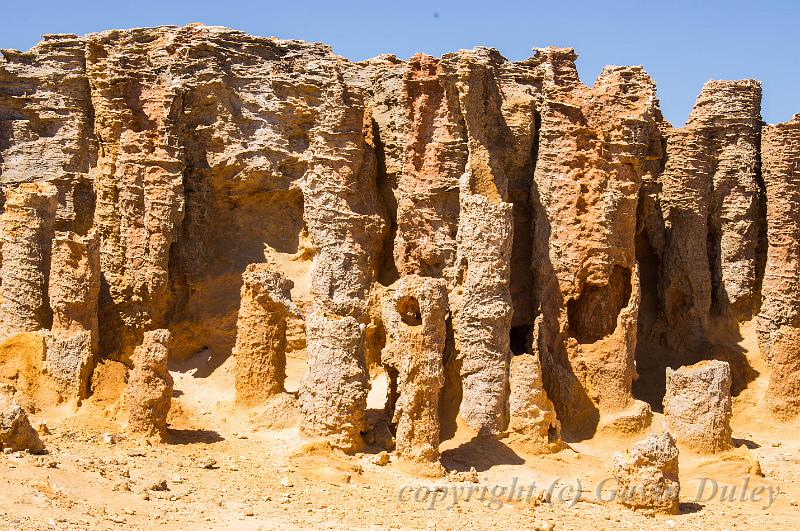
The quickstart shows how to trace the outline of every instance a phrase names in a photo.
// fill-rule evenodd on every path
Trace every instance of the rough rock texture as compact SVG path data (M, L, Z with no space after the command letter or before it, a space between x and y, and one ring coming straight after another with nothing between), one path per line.
M13 451L20 451L27 450L33 453L39 453L43 451L44 446L37 432L31 425L25 412L17 402L0 393L0 449L9 448Z
M614 458L613 475L617 482L617 489L616 501L633 509L648 513L678 514L679 508L680 483L678 473L678 458L679 452L674 439L668 432L660 435L653 434L644 440L633 445L632 449L624 454L617 453Z
M767 405L776 417L783 420L788 420L800 415L800 328L790 327L782 327L772 334L771 354L772 370L766 396Z
M253 405L265 402L273 396L284 392L284 384L286 376L286 339L287 317L291 312L297 313L297 309L291 301L291 290L294 284L285 278L281 273L271 270L267 264L250 264L243 275L244 283L241 292L241 303L237 324L237 333L234 354L235 359L236 397L237 402L243 405Z
M767 199L767 217L769 245L763 290L763 302L758 322L761 348L766 357L770 360L774 334L784 325L800 329L800 213L800 113L788 122L767 127L763 130L761 156Z
M732 412L731 407L731 371L728 362L716 361L707 361L673 370L668 368L666 377L667 387L664 403L665 418L670 430L681 443L698 451L707 452L716 452L730 448L732 444L730 421Z
M89 390L89 383L95 359L99 349L98 315L97 311L100 288L100 266L97 239L93 233L83 237L71 232L57 232L53 241L48 294L53 316L51 331L47 338L47 371L63 385L65 398L87 398Z
M443 355L446 341L447 292L444 280L408 275L402 277L397 283L393 293L384 300L382 316L386 332L386 344L382 353L382 362L397 379L391 383L396 395L393 405L392 422L396 424L396 449L399 456L403 459L422 466L432 473L443 474L444 470L439 463L440 422L438 412L440 391L444 383Z
M637 391L655 405L663 395L665 367L693 364L708 357L730 361L740 390L753 373L735 345L739 338L738 321L748 320L758 309L764 258L764 202L759 163L759 150L761 85L753 80L710 81L705 84L684 127L677 129L661 124L664 140L663 165L655 168L644 182L639 207L637 249L643 282L636 369L643 377L637 384Z
M301 385L300 408L304 418L300 428L306 435L328 437L337 446L345 450L357 450L362 444L360 433L365 428L364 419L368 386L363 349L365 325L352 317L329 318L315 311L306 318L306 326L309 357L308 364L309 369Z
M170 407L173 389L173 380L167 369L169 350L168 344L171 338L169 331L161 329L146 332L143 337L143 343L136 348L132 359L134 367L129 376L126 393L129 416L127 429L130 433L163 438L166 433L167 425L166 420Z
M740 348L740 322L751 318L763 299L758 328L765 355L771 357L775 334L791 338L800 313L797 204L798 119L762 130L758 81L711 81L704 87L685 127L675 129L661 117L654 83L641 67L607 66L590 88L578 78L573 49L543 48L527 60L512 62L487 47L404 61L388 55L356 63L335 55L326 45L251 36L232 29L194 25L117 30L83 36L49 35L29 52L3 51L0 60L0 165L2 250L0 340L22 331L48 336L47 360L73 398L81 398L94 357L128 362L149 331L169 329L171 355L180 362L202 352L217 368L238 349L279 361L282 342L309 366L299 392L302 431L350 450L361 447L370 370L379 367L388 332L381 302L399 279L414 275L443 282L447 293L439 415L442 439L451 436L459 420L481 435L502 435L512 422L511 354L538 358L543 386L534 372L518 380L512 406L537 403L546 392L567 437L580 439L617 422L638 430L649 423L649 411L637 398L657 407L665 394L665 369L716 358L730 362L734 393L755 377ZM258 318L245 269L262 263L294 285L291 298L306 317ZM782 346L774 399L792 404L795 354ZM275 375L246 386L255 397L263 384L280 389L280 360ZM266 333L277 341L271 348L249 333ZM255 325L236 327L243 307Z
M800 414L800 307L800 113L790 121L764 128L762 136L761 157L767 200L768 248L766 268L763 285L763 301L758 320L759 341L762 352L770 362L772 369L767 398L770 409L780 418L787 419Z
M536 210L534 216L533 267L540 290L539 305L543 318L533 341L545 367L546 387L567 430L592 433L601 413L625 409L632 399L639 299L638 269L635 250L636 212L641 181L647 159L660 157L660 136L653 122L659 118L654 83L640 67L608 67L601 72L591 90L578 80L572 49L541 49L534 59L540 61L543 79L538 148L532 195Z
M533 354L522 354L512 357L510 369L510 425L511 439L522 444L528 453L549 453L562 449L560 426L552 403L544 390L539 360Z
M2 279L2 302L0 306L0 337L7 338L15 333L33 331L48 327L53 317L46 298L50 264L51 243L54 235L54 221L57 202L57 188L47 183L24 183L6 193L3 215L0 219L2 235L2 246L3 260L0 275Z

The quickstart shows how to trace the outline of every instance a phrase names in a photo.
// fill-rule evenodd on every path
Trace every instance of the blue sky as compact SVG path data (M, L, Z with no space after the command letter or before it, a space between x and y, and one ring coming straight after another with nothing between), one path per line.
M642 64L656 81L664 115L675 125L683 124L703 83L708 79L757 78L764 83L763 118L769 122L784 121L800 111L800 2L787 0L748 2L738 0L682 1L531 1L527 2L408 0L362 2L297 0L270 1L174 1L4 0L0 10L0 48L29 49L43 33L86 33L105 29L196 22L233 27L258 35L321 41L330 44L337 53L352 59L364 59L382 53L394 53L404 59L418 51L435 55L479 45L495 47L512 61L530 56L530 48L551 45L574 47L580 56L578 66L583 81L590 85L605 64Z

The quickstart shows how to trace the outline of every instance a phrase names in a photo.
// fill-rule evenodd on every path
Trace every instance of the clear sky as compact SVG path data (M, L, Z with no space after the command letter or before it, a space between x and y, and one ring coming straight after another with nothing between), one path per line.
M434 55L479 45L495 47L512 61L530 56L530 48L552 45L574 47L579 55L578 67L583 81L589 85L605 64L642 64L656 81L664 115L675 125L683 124L704 82L709 79L759 78L764 84L763 117L768 122L785 121L800 110L800 0L746 1L737 0L539 1L518 2L493 0L471 1L418 0L325 1L303 0L264 1L70 0L3 0L0 10L0 48L29 49L43 33L86 33L108 29L200 22L231 27L253 34L327 42L339 54L358 61L382 53L393 53L404 59L418 51Z

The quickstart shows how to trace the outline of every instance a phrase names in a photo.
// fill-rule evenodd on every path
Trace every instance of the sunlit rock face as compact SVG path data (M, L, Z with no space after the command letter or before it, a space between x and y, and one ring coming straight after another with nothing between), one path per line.
M236 351L238 407L247 408L276 393L298 408L301 432L354 452L374 430L366 414L371 375L383 368L391 383L387 404L397 422L398 448L409 460L437 464L440 426L459 424L484 437L514 433L547 452L561 439L590 437L603 421L641 411L628 425L646 427L650 412L637 398L659 407L666 389L666 369L714 358L730 363L733 394L746 385L752 372L735 347L742 322L757 316L761 347L779 378L771 383L772 410L789 417L797 407L798 357L794 331L800 326L798 170L798 119L764 128L760 116L761 86L756 80L707 82L685 127L674 128L661 117L655 83L641 67L607 66L590 87L578 79L573 49L543 48L524 61L510 62L493 49L483 48L403 61L388 55L356 63L335 55L327 45L257 37L221 27L192 25L102 32L85 36L51 35L28 52L4 51L0 63L0 182L2 186L0 339L40 332L47 365L56 369L62 392L85 398L93 366L106 357L135 368L134 352L166 352L176 362L203 352L220 365ZM284 366L288 353L303 352L309 368L294 396L284 395ZM398 311L404 296L418 300L421 324L410 326ZM422 410L424 430L409 428Z

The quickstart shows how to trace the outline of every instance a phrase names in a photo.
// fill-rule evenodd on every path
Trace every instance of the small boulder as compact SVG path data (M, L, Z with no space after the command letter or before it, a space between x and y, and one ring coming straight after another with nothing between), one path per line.
M31 453L40 453L44 451L44 446L37 432L31 425L26 413L18 403L14 400L0 395L0 448L4 449L8 448L12 451L20 451L27 450Z

